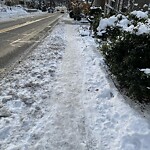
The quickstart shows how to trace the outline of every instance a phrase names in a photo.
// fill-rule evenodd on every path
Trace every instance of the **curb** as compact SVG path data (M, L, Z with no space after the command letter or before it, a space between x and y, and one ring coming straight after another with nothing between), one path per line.
M34 37L30 39L32 41L33 39L34 42L30 44L23 45L23 46L11 52L0 58L0 77L1 79L5 77L12 69L24 59L39 45L49 34L52 30L59 22L59 20L62 16L62 15L60 16L54 20L44 29L37 34L37 37ZM27 47L27 49L23 49L23 47ZM35 42L38 41L40 42ZM7 63L6 61L7 59Z

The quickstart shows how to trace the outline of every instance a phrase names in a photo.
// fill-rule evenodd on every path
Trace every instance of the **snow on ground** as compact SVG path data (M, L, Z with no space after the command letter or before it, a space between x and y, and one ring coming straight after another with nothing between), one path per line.
M3 5L4 6L0 6L0 22L3 21L8 21L13 19L26 17L31 16L42 14L44 13L40 11L28 13L28 12L24 10L24 8L19 5L17 6L11 6L11 7Z
M83 26L76 23L66 23L69 19L64 17L64 18L55 28L50 34L28 57L28 58L21 63L4 78L0 82L0 150L7 150L150 150L149 140L150 142L150 123L136 111L128 105L108 78L108 77L104 69L104 62L103 58L97 50L97 46L93 38L89 36L81 36L80 33L82 29L86 30L86 25Z

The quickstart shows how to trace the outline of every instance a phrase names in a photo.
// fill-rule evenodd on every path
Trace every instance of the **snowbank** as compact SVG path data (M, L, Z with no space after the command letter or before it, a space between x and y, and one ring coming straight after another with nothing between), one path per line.
M127 104L125 99L120 95L118 91L111 82L108 78L107 73L103 70L105 66L102 56L94 50L96 49L94 39L87 37L82 37L86 47L83 51L84 56L85 54L85 65L85 86L86 88L83 101L85 109L85 112L87 120L86 124L90 127L91 131L88 131L92 134L90 135L95 141L95 145L99 140L100 145L97 144L96 150L102 149L103 150L150 150L149 140L150 142L150 127L149 129L150 124L148 120L132 108Z
M26 17L28 16L37 15L43 12L40 11L34 12L33 13L29 13L25 10L24 9L23 7L19 5L17 6L10 6L12 7L6 6L4 4L3 8L1 5L0 10L0 21L5 21L13 19Z

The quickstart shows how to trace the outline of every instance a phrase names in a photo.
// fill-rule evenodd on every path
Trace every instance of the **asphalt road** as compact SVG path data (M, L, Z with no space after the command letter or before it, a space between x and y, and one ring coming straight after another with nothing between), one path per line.
M48 13L38 16L34 16L15 20L11 21L4 22L0 22L0 70L8 65L9 65L16 59L22 55L23 55L24 52L36 43L40 42L41 38L46 34L57 21L62 15L63 14L57 13L52 13L54 14Z

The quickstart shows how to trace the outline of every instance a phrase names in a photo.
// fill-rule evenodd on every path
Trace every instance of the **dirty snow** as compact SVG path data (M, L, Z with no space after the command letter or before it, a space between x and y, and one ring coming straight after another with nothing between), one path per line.
M107 74L104 69L105 64L102 56L97 50L97 45L92 37L88 36L80 36L82 25L74 24L65 24L67 18L64 18L55 28L27 58L8 74L5 78L0 81L0 145L0 150L150 150L149 140L150 142L150 124L147 119L143 117L139 113L129 106L109 79ZM86 30L85 24L83 29Z

